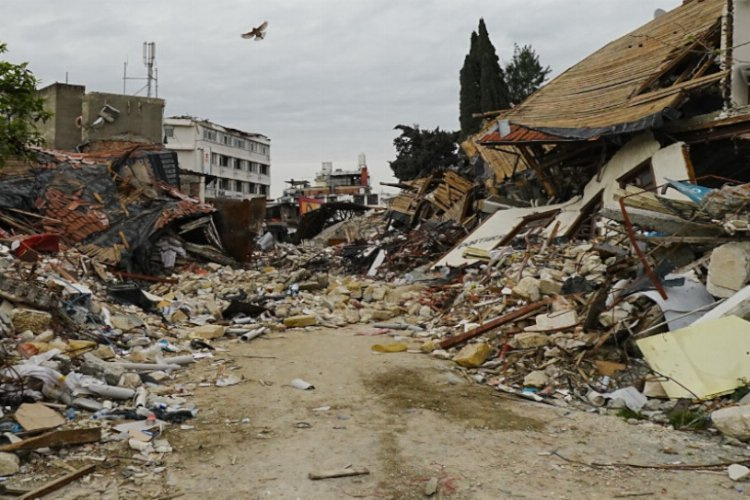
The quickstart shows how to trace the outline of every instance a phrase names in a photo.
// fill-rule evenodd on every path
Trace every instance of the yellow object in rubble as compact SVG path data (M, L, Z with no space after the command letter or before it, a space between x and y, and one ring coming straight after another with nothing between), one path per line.
M371 347L372 350L376 352L387 353L402 352L407 351L408 347L407 345L401 342L394 342L396 343L384 344L376 344Z

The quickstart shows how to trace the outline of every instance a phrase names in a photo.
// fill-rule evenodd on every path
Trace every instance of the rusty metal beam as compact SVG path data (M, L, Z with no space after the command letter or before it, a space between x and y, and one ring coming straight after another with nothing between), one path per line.
M464 333L443 339L439 344L441 349L447 349L465 342L481 335L498 327L521 318L549 304L549 299L545 299L540 301L529 304L521 308L499 317L474 329Z

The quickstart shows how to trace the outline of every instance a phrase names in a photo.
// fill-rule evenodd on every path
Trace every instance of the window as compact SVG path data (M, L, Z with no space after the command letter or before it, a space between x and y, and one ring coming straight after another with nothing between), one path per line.
M219 155L216 153L212 153L211 156L211 164L216 166L219 165L220 161Z
M265 176L269 175L269 167L268 165L260 164L260 174Z
M229 179L226 179L223 178L219 179L219 189L222 190L228 190L229 188Z
M223 155L219 155L219 162L220 166L224 167L228 167L229 165L230 158L227 156Z
M203 128L203 139L212 141L216 141L217 139L217 132L209 129Z
M628 185L636 186L642 189L647 190L656 188L656 181L650 158L648 159L622 176L616 179L617 183L622 190Z
M172 126L165 126L164 129L164 133L165 137L169 138L173 138L174 136L174 127Z
M260 190L260 194L264 195L265 197L268 193L268 186L266 185L261 185L263 184L259 185Z
M253 173L257 173L258 171L258 164L255 162L250 162L250 169L249 171Z
M230 136L226 134L222 134L222 143L226 145L231 145L231 136Z
M241 139L235 138L233 141L234 148L235 147L244 149L245 147L245 141Z

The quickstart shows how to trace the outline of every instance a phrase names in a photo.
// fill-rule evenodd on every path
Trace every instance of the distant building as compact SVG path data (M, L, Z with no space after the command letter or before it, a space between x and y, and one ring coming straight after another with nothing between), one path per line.
M378 205L379 201L377 193L372 193L370 178L365 156L362 152L358 157L358 168L354 170L333 169L333 162L322 162L321 171L317 173L313 184L301 187L300 191L302 196L316 200L322 203L334 201L343 201L363 205Z
M38 90L44 100L46 109L54 114L52 118L39 127L48 147L64 150L73 150L82 145L97 141L120 141L162 143L163 112L165 103L163 99L97 92L85 92L85 86L60 83L55 83Z
M290 186L285 188L281 197L267 205L266 220L269 229L276 234L277 238L284 239L296 230L303 215L316 210L329 203L344 210L350 205L358 205L362 207L379 207L379 195L372 192L371 181L365 155L361 153L358 158L358 168L354 170L333 169L332 162L323 162L321 170L316 174L314 182L292 179L285 182Z
M205 199L219 199L223 198L246 199L257 197L267 197L270 192L271 177L270 138L260 134L245 132L188 116L174 116L166 119L164 125L164 137L165 147L177 152L181 171L182 190L188 194Z

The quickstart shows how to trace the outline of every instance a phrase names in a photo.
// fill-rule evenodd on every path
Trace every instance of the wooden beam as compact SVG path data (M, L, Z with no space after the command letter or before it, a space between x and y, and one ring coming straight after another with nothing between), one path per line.
M556 196L556 189L552 183L545 174L540 164L527 148L523 146L517 146L527 164L534 172L543 185L549 196L553 198Z
M40 448L57 447L99 442L101 439L101 427L95 427L93 428L79 429L57 430L17 442L0 446L0 452L8 452L22 450L31 450Z
M65 486L75 480L92 472L96 469L96 465L91 465L85 466L73 472L71 472L57 479L53 480L18 497L19 500L28 500L40 498L49 494Z

